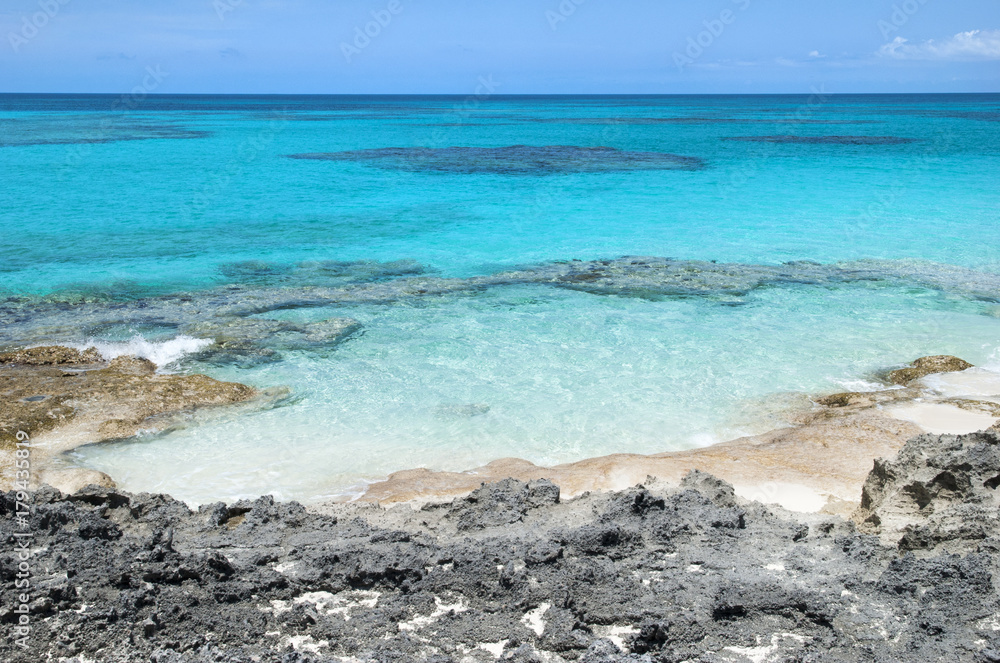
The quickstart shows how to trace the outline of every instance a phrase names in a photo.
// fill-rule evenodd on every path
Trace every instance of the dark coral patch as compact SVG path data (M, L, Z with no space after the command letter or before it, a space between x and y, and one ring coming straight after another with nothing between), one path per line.
M17 119L0 119L0 147L13 147L47 145L72 145L101 144L128 141L164 139L197 139L212 136L211 132L190 129L172 124L159 124L135 122L116 115L109 115L103 118L87 118L82 120L76 117L58 118L28 122Z
M642 125L677 124L738 124L742 125L753 124L861 124L868 121L856 120L837 120L803 119L790 114L789 116L771 119L722 117L687 116L671 117L648 117L574 118L525 118L526 121L546 123L571 124L588 124L605 125L609 124Z
M994 122L1000 122L1000 111L964 111L950 114L950 117L961 119L965 119Z
M357 162L386 169L416 172L436 172L469 174L541 175L566 173L611 172L642 170L694 170L704 167L704 161L698 158L667 153L628 151L608 147L548 146L515 145L506 147L386 148L327 153L293 154L289 158Z
M833 145L894 145L910 143L916 139L892 136L849 136L845 135L827 136L767 135L769 136L743 136L722 138L728 141L776 143L781 144L810 144Z

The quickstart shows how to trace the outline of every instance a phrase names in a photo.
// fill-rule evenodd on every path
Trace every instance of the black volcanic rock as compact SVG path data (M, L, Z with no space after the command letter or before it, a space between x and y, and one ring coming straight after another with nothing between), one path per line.
M385 509L371 505L343 505L314 510L268 498L203 506L196 511L168 497L93 487L69 496L47 488L33 495L31 516L23 526L16 520L16 493L0 499L0 661L47 660L180 663L192 662L449 661L580 661L584 663L659 661L989 661L1000 648L1000 601L996 589L1000 436L988 432L964 436L923 436L910 441L894 462L879 461L866 486L860 527L832 516L794 514L740 499L729 485L705 473L692 473L675 489L652 482L624 491L562 500L551 482L502 481L447 504ZM32 533L29 649L15 646L16 533Z

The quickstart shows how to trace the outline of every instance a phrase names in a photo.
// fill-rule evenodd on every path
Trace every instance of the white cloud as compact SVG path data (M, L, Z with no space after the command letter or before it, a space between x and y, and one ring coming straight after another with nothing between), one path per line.
M974 30L957 34L952 37L942 40L929 40L921 42L911 42L902 37L896 37L893 41L882 46L877 55L898 59L921 60L1000 60L1000 30Z

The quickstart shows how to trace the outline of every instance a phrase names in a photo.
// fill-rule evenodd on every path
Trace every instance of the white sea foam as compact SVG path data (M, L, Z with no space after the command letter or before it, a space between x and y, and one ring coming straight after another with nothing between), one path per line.
M124 341L89 340L85 343L71 345L80 349L95 347L104 358L109 360L121 356L138 356L152 361L159 368L163 368L179 360L185 356L199 351L212 344L212 340L195 338L190 336L181 335L171 339L159 341L151 341L139 335L135 335L131 339Z
M991 352L986 362L982 364L981 368L996 373L1000 373L1000 347L996 347Z
M873 392L897 390L904 388L898 385L890 385L863 379L830 378L830 382L837 385L846 391L851 392Z

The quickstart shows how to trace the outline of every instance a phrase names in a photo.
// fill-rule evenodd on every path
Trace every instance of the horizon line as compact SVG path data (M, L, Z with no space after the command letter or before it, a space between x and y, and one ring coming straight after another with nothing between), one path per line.
M375 92L338 92L334 93L300 92L191 92L147 93L144 97L167 97L188 96L217 97L287 97L292 96L307 97L471 97L491 99L505 98L558 97L724 97L808 96L819 95L826 97L849 96L904 96L927 95L956 96L989 95L999 95L1000 91L950 92L932 91L924 92L832 92L814 89L809 91L795 92L762 92L746 93L734 92L638 93L623 92L607 93L499 93L484 95L471 95L467 93L436 92L418 93ZM0 96L112 96L131 95L130 91L96 92L14 92L0 91Z

